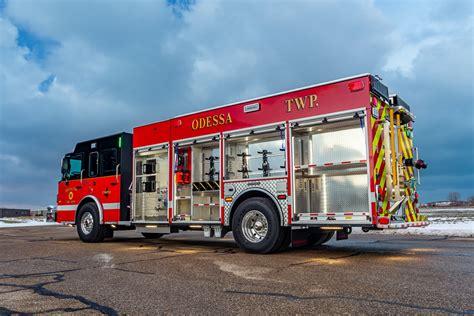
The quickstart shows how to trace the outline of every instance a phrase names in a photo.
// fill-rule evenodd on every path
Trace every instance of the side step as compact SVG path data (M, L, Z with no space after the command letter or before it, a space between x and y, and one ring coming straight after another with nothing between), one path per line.
M147 225L145 226L136 226L136 232L139 233L152 233L169 234L172 232L170 226L151 225Z

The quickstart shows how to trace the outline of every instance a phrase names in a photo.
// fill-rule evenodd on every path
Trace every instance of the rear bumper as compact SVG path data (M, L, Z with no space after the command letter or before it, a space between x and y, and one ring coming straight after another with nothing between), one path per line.
M429 225L431 223L427 221L419 221L417 222L393 222L386 225L379 224L378 223L377 228L386 229L405 229L411 227L424 227Z

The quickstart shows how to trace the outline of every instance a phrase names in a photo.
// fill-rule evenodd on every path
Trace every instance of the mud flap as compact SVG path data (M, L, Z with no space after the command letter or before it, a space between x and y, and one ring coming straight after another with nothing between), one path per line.
M308 244L308 238L312 230L308 229L292 229L291 232L291 246L294 247L299 247L304 246Z
M343 230L338 230L336 233L336 240L343 240L348 239L348 235L349 235L345 229Z

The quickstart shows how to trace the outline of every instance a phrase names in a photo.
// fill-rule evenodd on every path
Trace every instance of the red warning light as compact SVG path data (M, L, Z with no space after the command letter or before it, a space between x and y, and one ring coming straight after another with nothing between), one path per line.
M387 217L383 217L379 218L379 224L384 225L388 225L389 223L389 218Z
M348 87L351 92L354 92L359 91L364 89L364 82L359 80L358 81L354 81L348 84Z

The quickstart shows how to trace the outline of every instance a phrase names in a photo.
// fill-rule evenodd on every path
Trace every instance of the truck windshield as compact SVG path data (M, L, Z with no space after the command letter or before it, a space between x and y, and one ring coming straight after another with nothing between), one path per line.
M63 175L63 179L79 179L80 177L81 172L82 168L82 155L78 154L73 155L64 157L63 162L63 169L62 171Z

